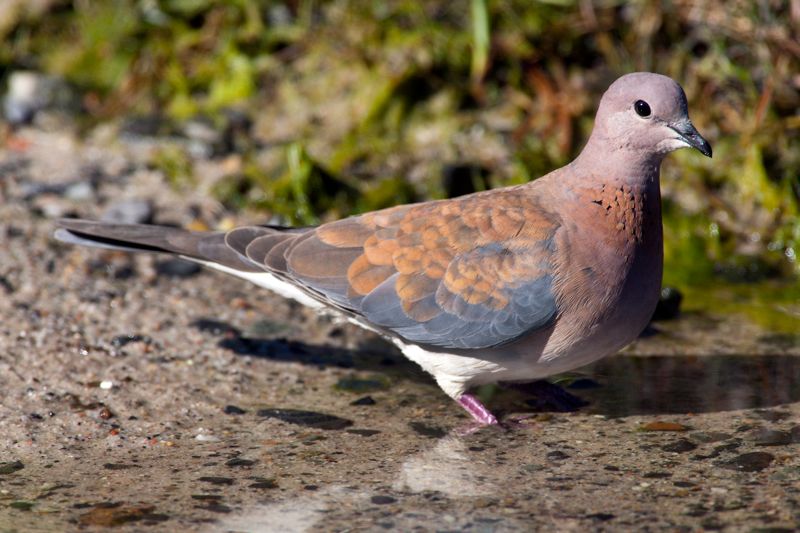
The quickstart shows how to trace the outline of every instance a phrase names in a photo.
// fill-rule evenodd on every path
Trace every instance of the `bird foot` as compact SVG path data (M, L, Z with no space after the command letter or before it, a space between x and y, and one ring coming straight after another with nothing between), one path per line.
M458 402L473 418L476 422L483 426L486 425L498 425L499 423L496 417L472 394L465 393L458 398Z

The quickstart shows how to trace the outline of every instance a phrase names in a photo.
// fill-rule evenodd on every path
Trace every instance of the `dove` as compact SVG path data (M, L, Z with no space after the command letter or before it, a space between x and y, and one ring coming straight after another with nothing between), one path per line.
M659 173L663 157L678 148L691 147L711 158L711 147L689 120L686 94L677 82L663 75L641 72L624 75L611 84L600 100L592 132L579 156L567 165L526 184L489 190L454 198L391 207L309 227L247 226L224 232L193 232L171 227L111 224L77 219L61 219L54 236L63 242L104 248L174 254L237 277L321 311L338 313L360 326L387 337L408 358L430 373L443 391L461 405L479 425L498 425L498 418L469 391L489 383L533 381L577 368L614 353L635 339L648 324L659 298L663 266L663 248Z

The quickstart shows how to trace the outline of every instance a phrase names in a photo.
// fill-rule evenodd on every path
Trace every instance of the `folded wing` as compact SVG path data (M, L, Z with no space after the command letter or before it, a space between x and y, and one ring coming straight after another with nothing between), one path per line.
M549 325L557 313L553 274L554 236L560 225L559 218L539 204L530 189L509 188L449 200L402 206L357 216L311 228L241 227L226 233L198 233L175 228L140 225L116 225L70 219L61 220L55 237L67 242L123 250L173 253L208 264L220 264L230 272L242 272L248 279L262 271L296 287L317 300L337 308L389 334L434 348L449 349L480 349L511 342L529 332Z
M333 222L293 234L244 227L226 234L227 244L279 277L303 288L315 297L363 319L379 329L411 341L434 347L457 349L475 349L501 345L550 323L557 313L552 274L553 236L560 224L556 216L544 209L530 196L512 189L445 201L402 206Z

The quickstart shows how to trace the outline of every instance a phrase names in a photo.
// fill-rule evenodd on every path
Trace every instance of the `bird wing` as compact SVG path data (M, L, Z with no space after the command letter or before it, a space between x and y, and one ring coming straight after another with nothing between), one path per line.
M401 206L340 220L293 233L255 227L235 229L226 235L226 244L275 275L302 288L311 295L360 318L379 329L409 341L434 347L454 349L477 349L505 344L550 323L558 312L553 291L553 237L560 224L558 217L541 206L529 189L511 188L446 200Z

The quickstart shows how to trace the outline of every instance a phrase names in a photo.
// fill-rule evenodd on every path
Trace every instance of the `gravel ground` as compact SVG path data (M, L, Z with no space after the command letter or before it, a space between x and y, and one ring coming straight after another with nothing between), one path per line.
M209 200L208 183L237 167L235 158L197 162L198 185L192 190L172 191L143 161L157 141L96 134L92 142L80 143L65 131L25 130L7 138L0 155L0 479L0 532L101 530L113 526L116 531L350 531L392 529L403 531L658 530L792 531L800 528L800 351L796 336L775 334L735 316L694 315L661 324L626 351L570 378L568 390L589 403L575 412L558 412L558 403L532 391L483 390L491 407L508 419L528 415L508 428L471 430L466 416L426 375L375 336L311 313L233 278L194 269L162 257L136 256L66 247L51 240L54 216L150 215L156 222L219 228L243 221ZM136 199L150 201L152 213L138 211Z

